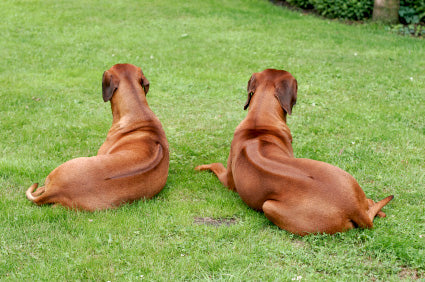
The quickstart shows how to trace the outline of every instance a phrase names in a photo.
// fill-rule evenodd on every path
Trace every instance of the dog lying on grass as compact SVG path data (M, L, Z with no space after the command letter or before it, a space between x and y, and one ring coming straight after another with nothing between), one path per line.
M286 122L286 116L291 113L297 98L297 81L290 73L282 70L267 69L259 73L254 73L248 83L248 98L244 109L250 108L246 117L236 128L231 146L228 160L227 169L220 163L196 166L195 170L209 170L215 173L223 185L238 193L244 202L253 209L264 212L265 216L280 228L302 236L312 233L326 233L331 234L348 230L356 227L365 228L372 228L374 216L386 217L384 212L380 211L394 196L389 196L376 203L367 197L355 179L349 174L341 169L326 163L308 159L294 158L292 146L292 137Z
M140 199L148 199L160 192L166 183L169 165L169 154L168 143L161 123L149 107L146 98L149 88L149 83L140 68L129 64L117 64L103 74L102 85L102 91L104 102L111 101L113 120L105 142L99 149L97 156L78 158L66 162L55 169L46 177L45 186L38 188L38 184L33 184L26 192L27 198L38 205L47 204L58 204L71 208L90 211L112 208Z

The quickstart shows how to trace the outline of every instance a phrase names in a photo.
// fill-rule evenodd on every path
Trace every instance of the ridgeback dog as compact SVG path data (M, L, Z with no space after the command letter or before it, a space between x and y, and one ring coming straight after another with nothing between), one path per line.
M26 195L29 200L39 205L46 204L58 204L74 209L91 211L111 208L140 199L148 199L160 192L166 183L169 165L169 152L168 143L161 123L149 107L146 98L149 87L149 82L140 68L129 64L118 64L104 72L102 82L102 92L104 102L110 101L113 116L112 125L107 135L106 140L100 148L96 156L77 158L66 162L55 169L47 176L44 187L37 189L38 183L34 184L26 191Z
M297 81L290 73L282 70L269 69L253 74L248 83L248 98L244 109L250 108L246 117L235 130L228 160L227 169L220 163L196 166L195 170L209 170L215 173L223 185L238 193L243 201L251 208L263 212L268 219L280 228L302 236L312 233L325 233L332 234L345 231L356 227L367 228L373 227L373 220L375 216L385 217L384 213L380 211L394 196L389 196L376 203L372 200L366 198L365 194L355 179L349 174L341 169L326 163L308 159L294 158L292 146L292 137L286 122L286 115L291 113L297 97Z

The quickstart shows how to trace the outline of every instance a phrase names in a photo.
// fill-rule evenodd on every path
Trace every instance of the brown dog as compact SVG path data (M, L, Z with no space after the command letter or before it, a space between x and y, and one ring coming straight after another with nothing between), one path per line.
M311 233L333 233L345 231L355 227L372 228L375 215L385 217L384 213L379 210L394 197L390 196L377 203L367 198L355 179L345 171L326 163L308 159L294 158L292 146L292 137L286 122L286 114L291 114L292 108L296 102L297 92L297 81L290 73L282 70L267 69L259 73L254 73L248 83L248 99L243 109L250 107L247 117L236 128L229 155L227 169L220 163L197 166L195 170L211 170L217 175L222 184L237 192L245 203L252 208L263 212L268 219L281 228L301 236Z
M169 154L168 143L161 123L149 107L146 98L150 84L139 67L128 64L117 64L103 74L102 85L103 98L105 102L111 101L113 120L105 141L99 150L97 156L78 158L68 161L55 169L46 177L45 185L34 192L39 184L34 184L27 190L26 195L28 199L39 205L46 204L60 204L66 207L91 211L116 207L121 204L131 202L142 198L146 199L152 197L161 191L167 180L169 164Z

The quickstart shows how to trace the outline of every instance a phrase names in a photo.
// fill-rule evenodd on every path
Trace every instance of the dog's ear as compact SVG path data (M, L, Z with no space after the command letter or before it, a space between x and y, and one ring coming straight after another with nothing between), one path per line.
M143 72L140 74L142 74L141 79L141 84L144 90L145 94L146 96L149 90L149 85L150 83L148 79L144 76Z
M249 106L252 96L255 92L256 88L256 81L255 74L253 74L248 82L247 89L247 100L244 106L244 110L246 110Z
M276 88L275 96L276 96L283 110L290 115L291 115L293 106L296 104L297 96L297 82L294 78L293 80L282 80Z
M118 88L119 83L119 79L114 76L109 72L105 71L103 75L102 82L102 94L104 102L110 101L112 97L115 92Z

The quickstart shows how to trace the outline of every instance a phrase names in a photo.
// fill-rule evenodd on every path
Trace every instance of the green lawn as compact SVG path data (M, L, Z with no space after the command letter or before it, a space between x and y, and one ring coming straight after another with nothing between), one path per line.
M372 280L389 281L425 279L425 40L388 34L383 27L370 24L350 25L289 11L265 0L131 1L2 0L0 4L0 134L0 280L30 281L47 280L73 281L78 280L112 281L139 280L226 280L283 281L324 279L334 281ZM247 82L252 73L271 67L285 69L298 79L298 102L288 120L294 139L293 145L296 156L326 161L344 169L356 177L368 197L377 200L394 193L395 197L384 209L388 218L375 219L373 230L355 230L332 236L327 235L295 236L272 225L263 215L248 208L235 193L225 189L213 174L193 171L196 165L214 162L226 162L234 129L247 113L243 111ZM112 119L109 103L103 103L101 96L101 74L115 63L130 63L140 66L151 83L148 98L149 104L162 122L170 144L171 156L168 182L163 191L151 201L141 201L113 210L92 213L71 211L62 208L38 207L26 200L24 191L34 182L42 183L50 171L71 158L94 155L104 140Z

